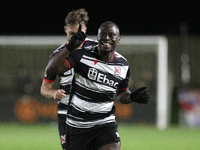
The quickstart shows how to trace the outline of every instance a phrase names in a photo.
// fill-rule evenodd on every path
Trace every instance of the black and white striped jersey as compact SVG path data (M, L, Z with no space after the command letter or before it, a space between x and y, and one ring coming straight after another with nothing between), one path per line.
M74 70L72 67L72 69L63 73L58 75L60 79L60 89L64 89L66 92L66 97L59 101L58 100L58 104L61 104L68 105L69 101L69 97L71 88L72 81L74 76ZM93 46L97 44L97 41L87 38L86 38L84 42L83 47L87 47L87 49L91 49ZM56 76L53 76L45 73L43 80L47 81L48 82L54 82L56 78ZM54 51L50 57L50 59L60 51L63 50L66 45L67 44L62 44L61 46ZM59 109L58 107L58 113L61 114L66 114L67 110ZM65 108L68 108L66 107L62 106Z
M128 88L128 83L130 74L128 61L121 55L115 51L115 58L113 61L109 62L104 61L97 53L91 52L84 48L80 49L72 52L65 60L71 68L74 68L75 74L75 83L73 84L71 100L70 105L67 116L67 124L74 127L81 128L90 128L96 125L99 125L111 122L115 122L115 115L114 117L115 110L114 103L114 99L113 99L117 89L119 88L124 90Z

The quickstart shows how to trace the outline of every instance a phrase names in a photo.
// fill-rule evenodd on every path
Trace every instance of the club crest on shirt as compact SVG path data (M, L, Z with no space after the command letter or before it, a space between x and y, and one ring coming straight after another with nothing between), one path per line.
M120 66L116 66L115 68L114 75L116 76L120 76L121 72L121 67Z

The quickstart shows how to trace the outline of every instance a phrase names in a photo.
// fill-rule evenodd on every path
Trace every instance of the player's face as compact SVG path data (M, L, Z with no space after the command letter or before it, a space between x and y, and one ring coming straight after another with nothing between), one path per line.
M115 25L111 24L107 25L103 25L99 28L98 32L98 36L97 41L98 39L99 48L103 51L109 52L115 50L117 44L120 40L119 33L119 31Z
M68 43L70 41L72 36L76 33L78 32L79 24L74 24L70 25L64 26L64 30L67 35L67 37ZM87 29L87 28L84 24L80 24L82 25L82 30L85 34Z

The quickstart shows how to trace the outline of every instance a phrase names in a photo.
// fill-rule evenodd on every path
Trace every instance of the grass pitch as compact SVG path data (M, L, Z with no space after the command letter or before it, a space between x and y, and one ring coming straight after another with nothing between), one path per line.
M200 150L200 129L195 129L175 127L169 127L168 129L161 131L156 128L157 127L149 126L129 125L119 124L119 134L121 138L121 150ZM56 124L33 124L29 125L12 123L0 123L0 150L58 150L62 149L60 145L57 126Z
M199 150L200 148L200 129L194 129L175 127L171 127L165 130L159 130L155 127L149 126L140 126L126 125L120 126L119 124L119 132L121 139L121 149L124 150Z

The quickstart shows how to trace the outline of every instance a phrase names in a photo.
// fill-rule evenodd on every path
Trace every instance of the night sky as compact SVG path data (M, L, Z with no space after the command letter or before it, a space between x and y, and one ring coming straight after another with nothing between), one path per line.
M115 22L120 28L122 35L178 35L180 31L180 24L183 22L187 24L189 32L189 34L196 35L200 35L200 0L128 0L98 0L100 1L92 0L85 1L81 0L44 0L16 0L0 1L0 35L63 35L65 34L63 29L65 16L73 9L85 8L89 15L90 19L88 25L88 35L96 35L99 26L102 23L109 20Z

